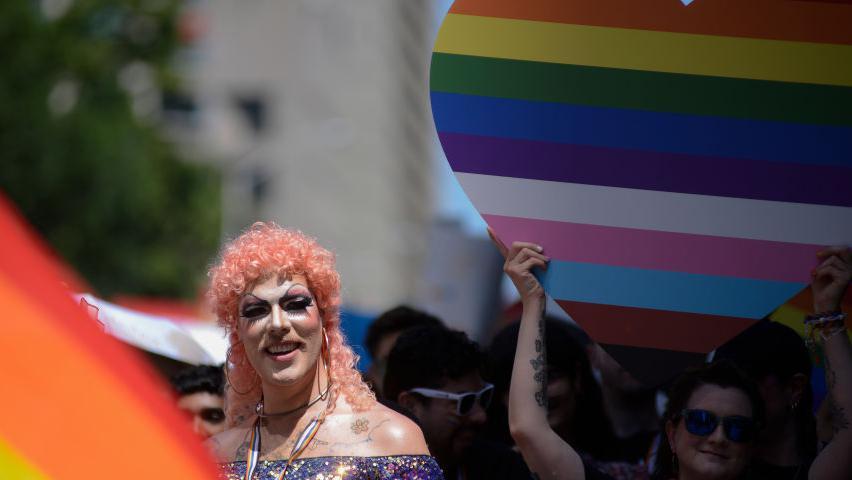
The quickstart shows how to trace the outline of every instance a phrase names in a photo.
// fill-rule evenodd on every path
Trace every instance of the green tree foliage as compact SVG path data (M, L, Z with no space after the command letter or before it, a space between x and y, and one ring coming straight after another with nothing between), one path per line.
M0 0L0 188L57 251L102 295L125 294L190 297L198 293L206 267L218 244L220 227L219 173L207 167L184 161L143 111L159 98L159 93L177 86L169 67L179 46L177 38L178 1L172 0Z

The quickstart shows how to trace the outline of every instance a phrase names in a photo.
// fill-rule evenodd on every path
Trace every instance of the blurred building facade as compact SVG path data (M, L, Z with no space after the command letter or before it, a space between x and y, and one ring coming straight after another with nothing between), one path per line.
M172 122L181 137L219 164L223 171L224 237L231 237L257 219L271 220L312 234L337 254L344 287L344 301L349 307L373 313L403 301L412 301L417 294L419 277L427 259L430 224L435 215L434 167L437 145L429 106L428 70L437 19L435 2L420 0L254 0L235 2L228 0L189 1L183 24L192 45L179 63L188 82L187 98L173 101Z

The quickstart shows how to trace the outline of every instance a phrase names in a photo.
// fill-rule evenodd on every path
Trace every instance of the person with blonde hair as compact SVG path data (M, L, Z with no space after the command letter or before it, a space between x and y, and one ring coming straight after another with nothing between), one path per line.
M234 479L271 478L313 478L320 476L351 479L412 477L428 479L443 478L440 468L429 453L420 429L409 419L379 404L354 367L356 358L340 330L340 280L332 254L307 235L269 223L257 223L223 249L218 264L210 270L210 297L220 324L228 331L230 346L226 370L228 387L226 413L228 430L210 439L210 447L221 462L222 478Z

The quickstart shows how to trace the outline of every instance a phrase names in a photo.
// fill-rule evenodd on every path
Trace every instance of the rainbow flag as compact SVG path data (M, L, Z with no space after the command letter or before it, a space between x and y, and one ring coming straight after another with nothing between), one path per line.
M767 0L697 0L685 6L680 0L457 0L445 20L435 44L431 70L432 109L440 141L456 177L480 213L503 241L527 240L541 243L553 260L543 279L547 291L598 342L647 381L658 381L688 363L695 362L803 289L821 246L852 242L852 8L851 2Z
M169 390L132 352L102 332L98 323L89 317L61 285L61 278L67 278L37 237L28 229L0 195L0 230L3 239L0 251L0 306L4 327L0 340L0 351L4 353L0 368L5 392L0 399L0 470L4 479L59 479L94 478L152 479L157 478L206 479L215 477L212 460L171 402Z

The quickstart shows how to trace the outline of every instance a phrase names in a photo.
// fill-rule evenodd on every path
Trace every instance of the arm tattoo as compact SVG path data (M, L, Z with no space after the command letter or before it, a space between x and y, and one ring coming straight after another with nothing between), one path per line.
M832 429L835 435L841 431L849 428L850 424L848 419L846 415L845 409L837 406L835 402L831 401L829 405L831 419L832 421Z
M825 372L827 389L829 393L827 400L832 427L833 432L835 435L842 430L848 429L850 425L849 419L846 417L846 413L844 408L837 405L833 398L833 393L836 383L836 373L832 367L827 356L825 358Z
M544 333L545 326L543 317L539 318L538 329L538 337L535 341L535 349L538 356L534 359L530 360L534 372L534 379L539 387L539 391L535 392L535 398L538 405L547 409L547 397L546 392L547 386L546 363L546 346L544 342Z

